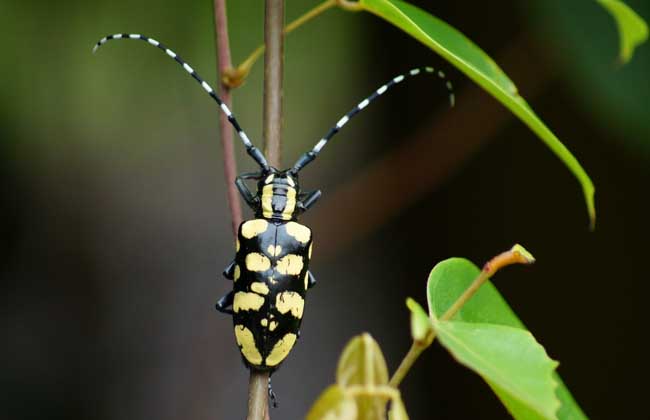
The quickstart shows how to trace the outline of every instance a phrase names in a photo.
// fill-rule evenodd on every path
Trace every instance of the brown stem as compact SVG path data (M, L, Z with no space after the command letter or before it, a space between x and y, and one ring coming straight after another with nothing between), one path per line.
M276 167L280 166L280 155L282 115L283 37L284 15L284 0L265 0L265 43L267 47L265 51L264 90L264 112L263 125L264 151L270 165ZM251 371L249 385L249 401L248 420L260 420L269 419L268 406L268 383L269 377L268 373Z
M219 112L219 128L222 145L222 149L229 207L230 211L233 234L236 235L238 227L243 218L241 206L235 183L235 179L237 171L234 152L233 131L225 113ZM218 79L221 87L220 96L223 102L232 110L232 99L229 86L223 83L224 75L231 71L232 66L230 50L225 0L214 0L214 13L217 54ZM267 400L268 374L257 373L251 372L249 383L249 420L268 420L268 404Z
M283 30L285 35L289 34L293 31L321 14L327 10L337 5L337 0L326 0L287 25ZM237 68L234 74L239 77L246 77L253 65L265 51L265 44L262 44L255 49ZM235 80L234 84L241 83L239 80Z
M248 413L247 420L269 420L268 399L268 388L269 374L266 372L257 372L251 370L249 381Z
M280 167L281 157L282 100L283 53L284 29L284 0L265 0L265 40L264 99L263 130L264 144L264 151L270 166Z
M226 182L228 203L231 216L231 221L233 233L236 236L237 229L242 220L242 209L235 183L235 178L237 173L237 169L234 151L233 132L232 128L225 114L221 112L219 114L219 127L224 165L224 173ZM225 0L214 0L215 37L216 37L217 54L218 80L222 81L222 76L232 68L230 51ZM223 102L232 110L232 100L230 88L220 81L221 90L219 94Z

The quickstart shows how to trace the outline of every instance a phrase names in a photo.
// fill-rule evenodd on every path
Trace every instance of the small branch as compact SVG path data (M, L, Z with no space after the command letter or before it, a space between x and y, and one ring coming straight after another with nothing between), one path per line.
M268 390L269 374L266 372L256 372L251 370L249 381L248 413L247 420L269 420L268 405Z
M264 151L270 166L280 167L281 157L282 111L283 54L284 0L265 0L265 41L266 47L265 51L264 86L264 104L263 125Z
M264 115L263 124L264 152L270 165L276 167L280 166L280 154L282 119L282 86L283 64L283 36L284 14L284 0L265 0L265 42L268 47L265 53L264 92ZM269 419L268 406L268 386L269 374L251 370L249 384L249 399L248 420L260 420Z
M234 151L233 134L232 128L225 114L219 111L219 129L222 146L222 150L224 165L224 172L227 189L227 197L231 218L231 222L233 234L236 235L238 227L242 220L242 209L235 183L235 178L237 173L237 169ZM221 76L228 72L232 68L228 31L225 0L214 0L214 11L215 31L217 54L218 80L223 80ZM222 82L220 82L221 89L220 96L223 102L232 110L232 100L230 88Z
M425 345L418 341L413 341L413 342L408 352L401 362L399 366L389 381L389 385L395 388L398 388L404 378L420 355L431 344ZM431 343L435 338L435 333L434 331Z

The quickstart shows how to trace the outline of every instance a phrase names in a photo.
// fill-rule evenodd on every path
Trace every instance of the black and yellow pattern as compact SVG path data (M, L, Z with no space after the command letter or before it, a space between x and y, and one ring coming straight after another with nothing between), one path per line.
M238 247L233 270L233 319L236 340L246 364L252 368L259 370L275 370L287 356L297 340L304 310L306 292L309 285L309 258L312 241L310 229L293 221L269 221L265 219L255 219L243 222L238 231Z

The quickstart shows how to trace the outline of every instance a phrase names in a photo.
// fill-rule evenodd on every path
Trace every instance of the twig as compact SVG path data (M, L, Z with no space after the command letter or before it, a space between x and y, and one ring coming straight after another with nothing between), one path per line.
M391 378L390 377L389 385L395 388L399 387L400 384L413 365L420 355L425 349L429 347L430 343L427 345L414 340L408 352L403 359L395 372ZM435 333L434 331L431 343L435 338Z
M337 5L337 0L326 0L290 23L283 29L285 36L294 30L318 16L327 10ZM262 44L255 49L235 70L235 74L239 77L246 77L253 65L265 51L265 44ZM239 81L234 82L239 84Z
M280 167L281 157L282 102L283 54L284 0L265 0L265 42L264 85L264 109L263 126L264 148L265 154L270 165L276 167Z
M284 0L265 0L265 43L267 47L265 51L264 90L264 112L263 125L264 151L270 166L280 167L281 149L282 107L283 44L284 8ZM248 420L258 420L269 419L268 406L268 383L269 377L268 373L256 372L251 370L249 384L249 403Z
M233 134L232 128L225 114L220 112L219 128L222 145L222 149L229 207L230 209L233 234L236 235L237 229L243 218L241 206L235 184L235 179L237 171L234 153ZM232 66L231 62L225 0L214 0L214 10L215 30L218 64L218 72L221 89L220 96L222 100L228 107L232 109L232 99L230 89L223 81L223 76L231 71ZM251 371L249 383L249 411L248 420L268 420L268 401L267 396L269 375Z
M251 370L249 381L248 410L248 415L247 420L269 420L268 403L268 388L269 374L266 372L257 372Z
M220 112L219 115L219 127L224 165L224 171L226 182L228 203L231 215L231 221L233 233L235 236L238 228L242 220L242 209L235 183L235 179L237 172L236 162L234 153L233 134L232 128L225 114ZM214 0L214 11L215 31L217 54L218 79L221 87L220 94L221 99L228 107L232 109L232 100L230 88L222 82L222 76L230 70L232 66L230 50L225 0Z

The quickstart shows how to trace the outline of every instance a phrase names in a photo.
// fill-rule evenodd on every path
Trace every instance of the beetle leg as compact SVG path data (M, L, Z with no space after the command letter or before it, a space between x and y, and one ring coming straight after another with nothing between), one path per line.
M238 190L248 206L255 210L257 207L259 202L259 198L254 195L250 190L246 184L244 180L251 179L259 179L262 175L259 173L244 173L236 177L235 183Z
M300 194L299 200L298 202L298 206L303 212L307 210L316 203L316 201L320 198L322 194L320 190L317 190L309 192Z
M312 271L308 271L308 290L316 285L316 280L314 276L311 272Z
M216 309L220 312L227 314L233 315L234 313L232 309L227 309L232 306L233 302L234 293L235 292L231 291L225 295L218 300L216 304Z
M234 274L236 263L234 259L223 271L223 275L226 279L233 280L234 278Z
M272 388L271 382L271 378L269 375L268 386L268 394L271 400L272 404L273 407L276 408L278 407L278 402L277 397Z

